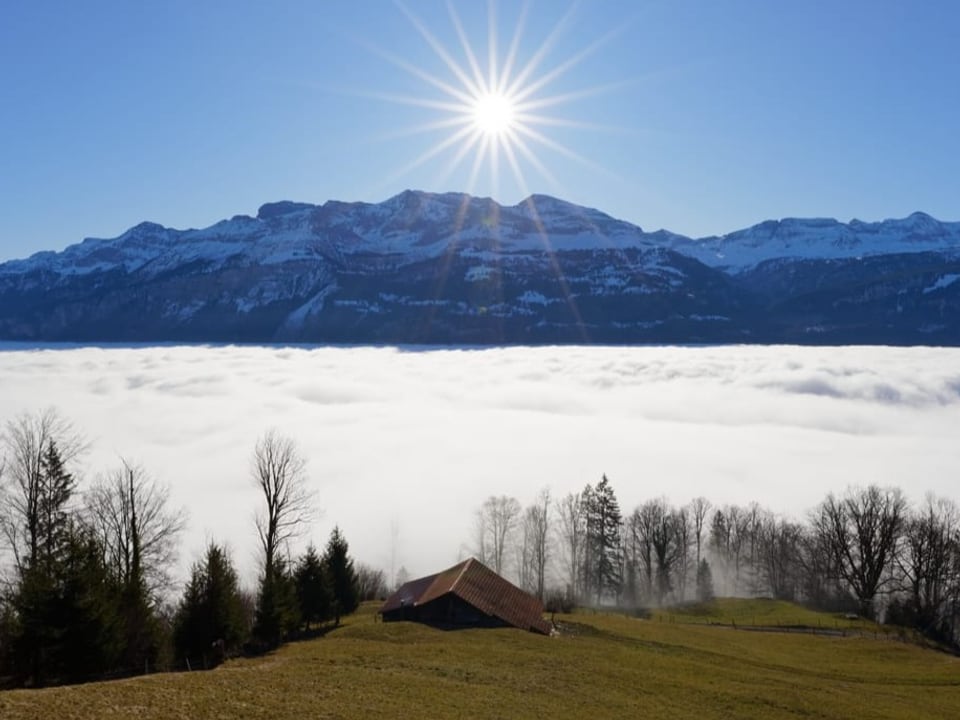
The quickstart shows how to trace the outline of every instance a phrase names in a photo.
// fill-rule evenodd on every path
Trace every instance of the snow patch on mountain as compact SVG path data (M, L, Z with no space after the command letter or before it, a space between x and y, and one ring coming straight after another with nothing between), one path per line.
M466 282L480 282L488 279L494 274L494 268L484 265L477 266L473 266L467 269L464 278Z
M923 289L923 293L927 294L941 290L951 286L960 279L960 275L956 274L946 274L939 277L935 283Z
M545 305L552 301L540 292L538 292L528 290L518 296L517 301L523 304L528 304Z
M284 321L282 325L283 330L289 331L299 329L305 324L306 320L312 316L318 315L323 309L327 298L337 291L338 287L336 283L332 283L313 296L305 303L289 314Z

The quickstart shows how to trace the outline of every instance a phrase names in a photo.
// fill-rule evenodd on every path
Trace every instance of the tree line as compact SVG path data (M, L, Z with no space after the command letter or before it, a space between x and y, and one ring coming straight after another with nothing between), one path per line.
M168 488L155 480L144 467L124 458L86 483L76 473L88 445L82 434L55 409L11 419L0 434L0 684L36 686L167 669L212 667L233 653L271 649L287 639L318 630L352 612L362 599L383 598L389 587L382 571L354 563L342 533L335 527L322 552L311 544L301 556L290 555L291 542L305 532L316 509L303 457L295 442L274 430L257 439L250 460L250 478L260 497L254 528L259 547L260 569L255 590L242 588L228 547L211 540L178 597L173 597L171 576L185 523L183 510L172 506ZM476 512L471 550L480 560L553 605L661 606L726 595L768 596L914 627L934 638L956 645L960 639L960 512L952 500L930 496L912 506L898 488L852 487L839 495L831 493L802 519L782 517L757 504L716 506L701 496L680 507L662 498L651 499L624 514L608 477L557 499L546 488L526 507L510 496L490 496Z
M305 531L315 508L302 455L293 440L270 430L257 441L252 454L250 475L262 498L255 526L260 546L260 571L255 592L242 588L228 547L211 540L178 598L172 596L172 572L185 522L183 509L172 507L168 488L154 479L142 466L120 457L116 467L98 474L91 483L81 483L76 468L89 445L81 433L55 409L15 417L0 432L0 628L0 684L35 687L177 668L210 668L236 652L268 650L288 639L316 629L356 610L363 594L384 593L383 573L354 567L347 541L336 527L321 554L311 543L301 557L291 557L290 542Z
M802 603L817 609L848 612L913 628L941 642L960 644L960 511L954 501L929 495L919 505L911 505L900 489L875 486L849 487L841 494L830 493L801 520L781 516L757 504L715 506L703 496L677 507L663 498L650 499L624 514L609 479L605 476L597 483L554 500L546 488L526 507L511 496L490 496L476 512L470 549L480 560L554 606L607 604L635 608L708 600L715 595L768 597Z

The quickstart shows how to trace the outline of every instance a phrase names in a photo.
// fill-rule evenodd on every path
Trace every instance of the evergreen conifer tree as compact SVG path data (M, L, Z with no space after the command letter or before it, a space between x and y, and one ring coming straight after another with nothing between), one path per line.
M75 518L69 506L76 485L73 476L68 473L55 441L51 438L44 445L30 482L24 486L27 491L23 507L28 553L19 570L18 580L11 599L11 607L17 619L16 632L11 641L14 664L21 680L35 686L89 677L115 667L117 660L116 612L117 589L110 579L102 559L102 549L88 528Z
M338 625L342 616L350 614L355 611L359 604L359 589L353 561L349 556L348 544L337 526L332 532L325 550L324 561L329 579L333 605L333 614Z
M587 516L587 544L591 558L590 569L592 573L597 602L599 604L604 594L609 593L615 596L619 594L622 572L622 516L616 496L607 476L603 475L600 483L589 493L584 493L587 500L586 512Z
M300 560L294 573L301 618L305 628L309 629L311 623L320 623L330 618L331 602L330 582L325 564L317 552L315 547L311 544Z
M187 660L199 666L211 666L238 650L246 638L246 624L237 576L229 554L224 547L211 543L202 562L195 564L174 620L174 643L177 663Z
M75 483L73 476L67 472L55 441L50 440L47 444L39 465L40 473L37 489L36 530L37 546L30 560L31 565L42 569L47 574L53 573L68 538L68 504L73 494Z
M20 680L34 686L91 679L118 666L123 645L122 630L118 621L118 592L103 562L102 549L86 527L71 524L57 553L59 560L50 573L42 565L25 569L11 605L18 618L18 632L13 641L13 658Z
M709 564L705 558L702 558L697 568L696 583L696 588L697 600L700 602L708 602L714 598L714 592L712 574Z
M283 641L285 637L296 630L300 624L300 608L295 580L284 559L278 556L274 561L271 573L265 572L261 579L253 630L253 636L261 646L269 648L276 647Z

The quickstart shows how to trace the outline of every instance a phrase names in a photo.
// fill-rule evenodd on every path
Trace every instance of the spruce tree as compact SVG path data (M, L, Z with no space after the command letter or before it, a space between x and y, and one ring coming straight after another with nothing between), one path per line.
M264 648L276 647L300 626L300 610L295 580L285 560L279 557L274 560L272 572L265 572L261 578L253 629L254 639Z
M712 574L709 564L705 558L702 558L697 568L696 583L696 588L697 600L700 602L708 602L714 598L714 592Z
M57 554L58 562L49 573L42 565L26 569L11 603L17 618L18 632L13 639L12 656L19 680L34 686L91 679L118 667L123 644L122 631L118 619L118 591L103 562L102 550L92 533L81 525L70 525Z
M603 475L601 480L591 493L586 494L588 501L586 510L587 516L587 542L592 562L592 573L597 602L599 604L604 594L609 593L615 596L619 593L621 583L622 555L621 535L622 531L622 516L616 496L607 476Z
M63 548L68 538L68 504L73 494L75 483L73 476L67 472L55 442L51 440L47 444L39 466L40 473L37 485L36 508L36 545L29 563L35 567L42 567L44 572L48 574L53 573Z
M591 524L591 514L594 503L595 495L593 487L588 483L580 495L581 499L580 513L583 520L575 520L571 522L581 522L580 528L582 535L580 554L580 564L578 576L580 586L574 589L574 595L587 603L592 594L596 574L595 573L597 545L595 541L595 533L591 532L593 528Z
M348 544L337 526L332 532L325 550L324 561L329 579L333 605L333 614L338 625L342 616L350 614L359 606L359 589L353 561L349 556Z
M27 539L27 555L19 567L19 575L11 600L11 606L18 621L11 645L18 676L36 686L72 677L82 670L73 665L76 654L87 652L95 657L101 655L96 647L81 648L83 642L100 643L99 631L88 631L71 625L97 626L105 604L112 599L102 561L94 562L88 555L100 548L85 527L73 518L69 506L76 482L67 471L55 441L51 439L45 443L25 490L23 517ZM100 665L95 661L88 664L88 672L96 672ZM111 650L105 650L103 656L113 660Z
M300 559L295 571L294 576L299 604L301 619L306 629L309 629L311 623L322 623L330 617L331 607L331 598L330 583L325 564L318 554L315 547L311 544L304 555Z
M119 611L118 590L103 559L103 549L90 529L77 526L71 534L64 567L62 591L57 597L62 614L55 621L62 634L60 638L61 652L59 681L73 682L97 678L108 672L128 669L121 666L125 639Z
M246 624L236 571L226 549L212 542L208 547L203 561L194 565L174 620L174 642L177 664L189 660L192 666L207 667L218 664L225 657L236 652L246 639Z

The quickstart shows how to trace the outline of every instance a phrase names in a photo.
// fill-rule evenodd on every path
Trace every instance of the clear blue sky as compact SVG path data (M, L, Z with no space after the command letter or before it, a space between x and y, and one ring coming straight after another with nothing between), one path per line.
M541 76L603 39L595 49L539 90L538 97L598 91L540 111L574 126L539 126L541 133L582 159L571 158L541 143L529 145L554 180L550 181L522 156L523 188L503 164L496 188L486 167L470 188L471 154L452 175L445 172L457 145L405 173L401 171L449 135L449 129L409 134L408 130L449 116L440 110L383 99L386 95L445 101L443 92L385 56L391 56L455 86L459 82L400 8L388 0L261 2L170 0L160 3L32 0L0 6L0 260L63 247L87 236L111 237L144 219L175 227L202 227L235 214L252 214L266 201L382 200L404 189L467 190L513 204L530 191L558 195L653 229L662 227L693 236L727 232L771 217L818 216L872 220L923 210L943 219L960 220L960 3L953 0L784 0L586 0L573 9L532 77ZM541 0L533 2L517 53L519 66L534 55L571 5ZM407 0L407 6L463 67L469 66L444 1ZM453 3L482 65L487 62L488 14L480 0ZM495 6L501 65L518 18L520 3L502 1Z

